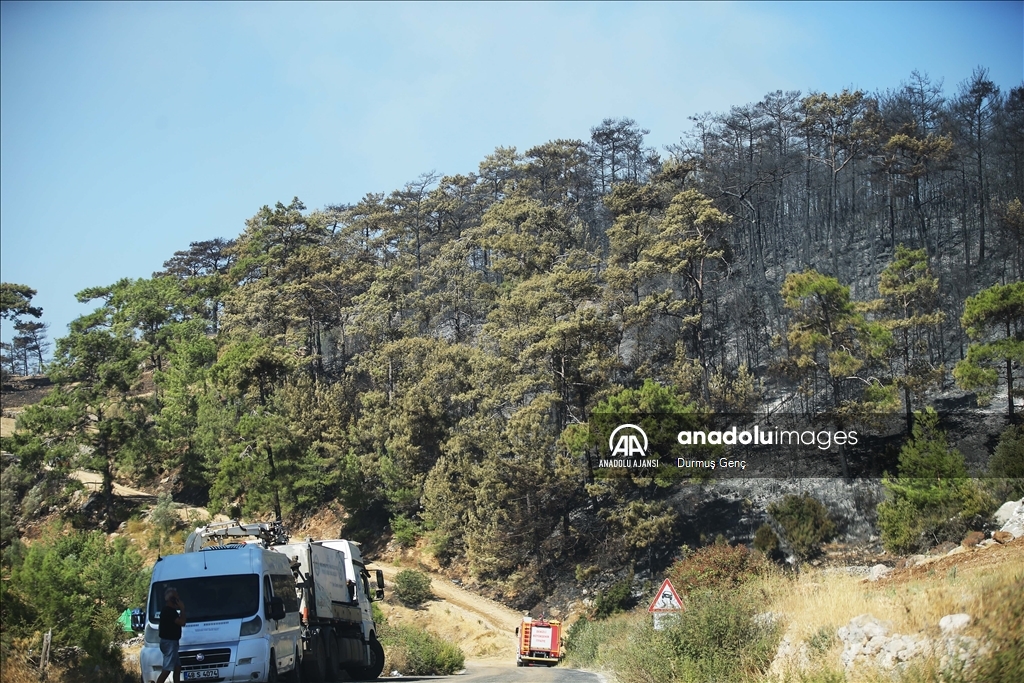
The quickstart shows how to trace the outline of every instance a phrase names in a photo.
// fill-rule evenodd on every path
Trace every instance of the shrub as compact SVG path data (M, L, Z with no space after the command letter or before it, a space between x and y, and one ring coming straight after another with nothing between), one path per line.
M1009 491L1003 494L1007 497L1017 498L1024 494L1024 426L1015 425L1007 428L1001 435L994 453L989 463L989 472L992 477L1009 479Z
M148 586L149 572L143 569L141 558L123 537L109 543L102 532L67 532L57 524L45 528L42 538L28 547L13 547L4 556L3 578L0 582L0 617L2 621L4 650L14 638L27 638L33 650L41 646L41 634L53 628L53 649L70 646L83 648L86 655L79 668L87 672L97 669L106 673L97 680L109 680L120 667L121 652L116 643L121 636L116 619L125 608L138 606L144 602Z
M782 528L785 539L795 554L803 560L818 554L822 543L832 538L836 532L836 527L828 515L827 509L817 500L806 493L802 495L787 495L782 500L769 505L768 512L779 524Z
M735 587L763 573L767 569L767 564L763 557L755 555L742 545L734 546L716 544L701 548L674 564L669 571L669 576L677 590L689 593L700 590L721 589Z
M416 607L429 600L433 597L430 578L426 574L413 570L407 569L401 571L396 575L394 593L398 600L407 606Z
M630 571L629 575L624 579L614 584L605 591L600 591L596 597L594 615L596 619L603 619L613 614L627 610L631 604L632 592L633 571Z
M754 548L768 555L773 553L779 548L779 540L773 529L768 524L764 524L757 529L754 538Z
M379 629L382 644L385 649L385 656L389 670L396 670L405 675L452 675L464 667L464 654L458 646L434 635L423 629L412 626L387 626Z
M946 540L958 540L978 517L990 511L992 506L989 497L968 477L963 457L957 450L949 447L944 433L938 429L938 417L933 409L916 414L912 439L901 449L897 477L882 479L888 496L878 507L878 523L883 544L890 552L907 553Z
M753 620L758 608L754 601L736 591L702 591L692 596L688 610L664 630L655 632L649 615L621 615L602 622L577 622L570 631L567 640L567 657L572 665L610 670L620 683L678 683L696 681L727 681L760 680L770 664L778 643L778 628L767 622L760 624Z
M394 517L391 521L391 527L393 534L393 538L401 547L406 548L414 546L421 532L420 525L401 514Z

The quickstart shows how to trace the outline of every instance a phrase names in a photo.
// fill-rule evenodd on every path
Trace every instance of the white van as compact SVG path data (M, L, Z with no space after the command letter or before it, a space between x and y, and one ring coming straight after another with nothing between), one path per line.
M145 643L140 656L142 683L154 683L161 673L162 657L159 647L159 615L164 603L164 591L169 586L176 588L185 606L187 622L183 628L179 647L182 669L182 681L225 681L229 683L258 682L272 683L283 680L299 681L301 644L299 607L293 573L285 556L254 543L214 546L197 551L163 557L154 565L146 613Z

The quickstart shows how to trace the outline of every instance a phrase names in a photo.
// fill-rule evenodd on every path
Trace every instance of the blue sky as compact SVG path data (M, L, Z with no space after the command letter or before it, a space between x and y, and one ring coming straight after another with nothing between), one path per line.
M309 208L356 201L368 192L391 192L426 171L469 173L497 146L529 147L556 138L584 138L603 118L629 116L651 131L648 142L659 147L678 141L693 114L753 102L774 89L835 92L849 86L872 91L897 87L915 68L943 81L948 95L981 64L1005 91L1024 82L1024 2L984 3L434 4L57 4L4 2L0 23L0 277L36 288L54 337L63 335L70 320L89 309L73 300L75 291L127 277L147 277L175 251L196 240L236 236L260 206L299 197Z

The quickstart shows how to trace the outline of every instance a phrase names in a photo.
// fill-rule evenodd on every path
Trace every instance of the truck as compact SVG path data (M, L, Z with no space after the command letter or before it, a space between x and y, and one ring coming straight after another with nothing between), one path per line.
M541 618L535 619L528 616L523 618L521 625L516 630L518 648L516 662L517 667L539 665L556 666L564 655L561 636L561 622L557 620L545 620L542 614Z
M344 669L355 680L374 679L381 674L384 662L383 648L377 638L370 601L384 599L383 573L379 570L375 571L376 587L371 593L370 574L365 566L357 543L340 539L315 541L308 537L304 542L275 545L273 549L289 557L296 574L303 633L303 673L307 681L336 680Z
M369 600L383 597L383 576L378 574L376 592L370 593L369 578L356 544L341 539L292 543L281 522L246 524L233 520L197 528L187 539L184 554L159 558L153 570L145 617L145 641L140 657L142 683L154 683L162 670L158 632L164 589L174 586L185 604L187 621L181 632L180 651L183 681L204 680L234 682L264 683L335 680L343 667L356 678L377 679L383 668L383 649L377 639ZM230 542L243 538L255 539L247 542Z

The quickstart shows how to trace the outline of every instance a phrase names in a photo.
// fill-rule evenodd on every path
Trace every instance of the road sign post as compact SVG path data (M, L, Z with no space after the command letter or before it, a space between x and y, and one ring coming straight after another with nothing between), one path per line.
M652 615L655 630L662 630L677 620L685 608L682 601L670 580L666 578L656 594L648 609Z

